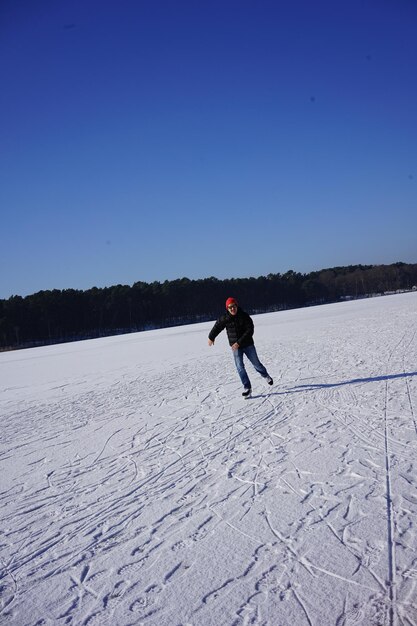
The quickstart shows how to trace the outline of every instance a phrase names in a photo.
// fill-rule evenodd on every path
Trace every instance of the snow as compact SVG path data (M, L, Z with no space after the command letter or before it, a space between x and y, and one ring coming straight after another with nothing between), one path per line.
M412 293L255 316L255 337L258 354L275 380L270 389L248 364L254 397L245 401L224 332L210 349L206 342L211 323L0 354L0 622L11 626L72 625L217 625L417 625L417 293Z

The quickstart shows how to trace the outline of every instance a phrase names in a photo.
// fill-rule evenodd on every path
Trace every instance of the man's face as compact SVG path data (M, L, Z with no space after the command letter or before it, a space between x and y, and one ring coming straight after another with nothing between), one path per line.
M237 306L236 304L232 304L228 306L228 311L229 311L231 315L236 315L237 311Z

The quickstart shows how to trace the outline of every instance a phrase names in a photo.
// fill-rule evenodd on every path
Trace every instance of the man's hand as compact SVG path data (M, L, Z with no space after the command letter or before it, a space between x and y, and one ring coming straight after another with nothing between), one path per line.
M239 344L237 343L235 343L231 346L233 351L235 351L239 348Z
M214 345L214 341L213 341L210 339L208 339L208 345L210 346Z

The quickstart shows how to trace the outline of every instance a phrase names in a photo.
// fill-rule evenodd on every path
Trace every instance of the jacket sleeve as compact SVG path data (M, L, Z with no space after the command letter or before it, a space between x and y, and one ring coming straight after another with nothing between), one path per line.
M253 337L254 330L254 326L253 322L251 318L247 313L245 316L245 320L244 325L242 331L242 333L236 342L240 345L245 342L249 340Z
M215 323L209 334L208 338L212 341L214 342L215 339L219 334L226 326L226 321L224 317L220 317Z

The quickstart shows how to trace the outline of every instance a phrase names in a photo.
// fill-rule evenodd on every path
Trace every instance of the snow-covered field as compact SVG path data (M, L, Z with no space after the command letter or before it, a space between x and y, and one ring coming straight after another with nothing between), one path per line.
M417 625L417 293L255 316L257 352L276 382L270 389L248 364L255 397L244 401L224 332L210 349L206 343L211 323L0 354L0 622L9 626L84 625L206 626L262 624L276 626Z

